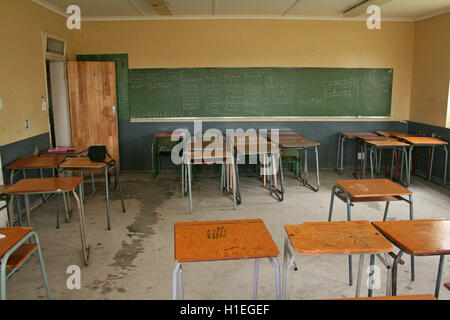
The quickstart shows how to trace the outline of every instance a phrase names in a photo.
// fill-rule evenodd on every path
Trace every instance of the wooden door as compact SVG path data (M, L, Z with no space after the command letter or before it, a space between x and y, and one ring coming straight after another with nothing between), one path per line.
M119 156L118 133L117 111L116 88L115 62L111 62L69 61L67 66L72 137L72 144L78 148L87 148L92 145L106 145L107 149L109 153L117 163L119 169Z

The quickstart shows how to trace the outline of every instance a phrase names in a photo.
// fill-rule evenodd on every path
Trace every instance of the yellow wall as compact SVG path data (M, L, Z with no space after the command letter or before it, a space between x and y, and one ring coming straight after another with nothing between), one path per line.
M264 66L281 67L327 67L394 68L394 77L391 120L408 120L409 114L414 32L414 22L383 22L381 30L368 30L365 21L316 21L294 20L185 20L161 21L150 21L82 22L81 30L73 32L71 40L74 54L129 53L129 68L141 68L210 67L260 67Z
M410 120L449 128L450 124L448 110L450 66L450 39L449 35L450 27L450 13L448 13L416 23L415 34L413 68L411 110Z
M46 97L45 74L45 66L43 58L43 48L41 31L45 31L55 35L68 39L69 35L68 30L65 26L65 19L53 12L28 0L1 0L0 5L0 97L3 101L3 109L0 109L0 146L44 133L49 131L48 112L41 110L41 96ZM30 128L25 131L24 124L25 119L30 121Z

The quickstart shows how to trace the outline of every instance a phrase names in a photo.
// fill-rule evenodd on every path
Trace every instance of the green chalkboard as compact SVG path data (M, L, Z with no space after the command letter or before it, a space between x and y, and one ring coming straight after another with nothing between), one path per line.
M306 116L390 116L393 73L393 69L329 68L258 68L191 68L169 69L129 69L130 118L178 118L201 117L273 117Z

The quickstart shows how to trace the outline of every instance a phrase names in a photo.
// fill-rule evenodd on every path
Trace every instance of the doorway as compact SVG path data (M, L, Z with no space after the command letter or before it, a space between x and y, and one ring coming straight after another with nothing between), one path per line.
M50 133L50 146L53 148L57 146L71 146L71 128L69 104L67 80L67 70L65 61L55 61L46 59L47 90Z

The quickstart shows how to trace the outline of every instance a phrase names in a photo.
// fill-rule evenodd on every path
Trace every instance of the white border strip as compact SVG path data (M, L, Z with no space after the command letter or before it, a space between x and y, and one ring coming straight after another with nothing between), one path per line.
M392 119L389 121L400 121L398 120L394 120L389 116L310 116L300 117L280 116L278 117L216 117L218 118L210 117L183 117L161 118L131 118L130 121L131 123L154 122L190 122L199 120L202 121L213 122L236 121L255 121L259 122L278 121L309 121L314 120L321 121L344 120L381 120Z

